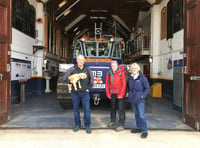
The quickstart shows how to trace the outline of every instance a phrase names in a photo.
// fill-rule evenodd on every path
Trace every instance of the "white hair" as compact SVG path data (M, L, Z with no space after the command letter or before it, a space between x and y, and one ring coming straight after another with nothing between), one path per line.
M85 59L85 57L83 55L79 54L77 57L77 60L82 59L86 60Z
M132 63L130 67L131 71L133 68L137 68L138 70L139 71L140 71L140 67L139 64L135 63Z

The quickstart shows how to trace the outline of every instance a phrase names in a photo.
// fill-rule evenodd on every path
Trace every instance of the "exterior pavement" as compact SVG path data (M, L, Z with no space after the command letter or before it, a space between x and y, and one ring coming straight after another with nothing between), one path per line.
M130 133L130 130L125 130L120 132L116 132L110 129L97 129L93 130L91 134L88 134L82 129L76 133L71 130L73 129L0 129L0 147L3 148L67 148L65 147L72 148L123 148L129 148L133 147L138 148L154 148L158 147L163 148L200 148L200 132L190 131L168 131L154 130L149 131L149 136L145 139L141 139L139 134L134 134Z

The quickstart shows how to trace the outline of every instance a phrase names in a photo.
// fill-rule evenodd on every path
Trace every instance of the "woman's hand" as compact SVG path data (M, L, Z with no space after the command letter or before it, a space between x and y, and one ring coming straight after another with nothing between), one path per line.
M107 98L111 99L111 96L107 96Z

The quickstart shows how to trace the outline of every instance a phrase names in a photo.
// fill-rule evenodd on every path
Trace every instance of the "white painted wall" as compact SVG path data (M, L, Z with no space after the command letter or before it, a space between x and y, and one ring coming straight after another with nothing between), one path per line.
M159 7L158 5L154 5L151 9L151 39L150 54L153 58L153 62L151 63L150 64L150 76L152 77L156 77L158 76L157 72L158 74L159 66L159 48L160 32L160 13L158 13L159 11Z
M40 23L36 22L36 29L37 33L36 40L36 45L39 45L44 46L44 18L43 5L42 3L38 3L36 9L36 13L37 11L36 15L36 19L40 18L42 19L42 23Z
M38 31L38 35L35 39L21 32L14 28L12 28L12 35L11 54L11 58L15 58L25 60L31 61L32 71L32 77L34 76L38 77L42 77L42 68L43 64L44 54L42 50L37 51L34 55L33 52L33 45L39 45L43 46L44 44L44 19L43 4L41 3L37 3L37 1L33 0L28 0L30 4L34 6L36 10L36 19L38 18L42 18L43 22L41 23L37 23L36 21L36 30Z
M169 59L175 60L184 58L183 57L183 49L184 33L183 29L175 33L174 34L172 39L166 40L166 38L161 40L160 38L161 18L161 11L164 6L167 6L167 2L170 0L163 0L161 4L159 5L154 5L151 10L151 56L153 57L153 61L150 66L151 70L151 78L156 78L173 79L173 68L171 69L167 69L167 66Z
M21 32L14 28L12 28L12 36L11 53L11 58L15 58L25 60L31 61L33 53L33 50L32 46L34 45L35 39L34 39L27 35Z

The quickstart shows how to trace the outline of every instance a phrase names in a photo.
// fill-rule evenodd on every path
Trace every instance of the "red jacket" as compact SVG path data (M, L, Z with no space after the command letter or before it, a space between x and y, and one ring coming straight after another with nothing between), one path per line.
M119 99L123 98L126 92L126 77L124 69L124 67L120 66L119 66L117 70L117 71L114 72L111 70L108 71L106 77L106 94L109 99L111 99L111 94L117 94L117 96Z

